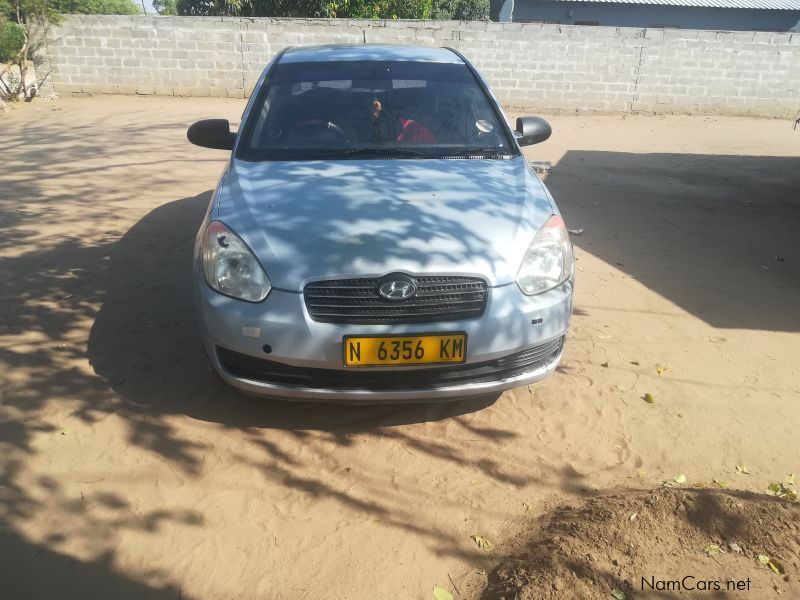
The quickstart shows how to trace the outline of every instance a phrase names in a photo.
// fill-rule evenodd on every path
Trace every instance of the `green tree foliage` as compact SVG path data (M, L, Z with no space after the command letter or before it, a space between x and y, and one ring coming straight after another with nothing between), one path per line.
M380 19L426 19L431 17L431 0L333 0L324 3L324 16L330 17Z
M43 75L37 74L37 81L32 85L30 81L28 65L29 59L43 42L48 25L60 22L62 14L68 13L91 14L118 14L129 15L142 13L138 5L132 0L0 0L0 100L13 101L21 97L30 98L49 73Z
M179 15L194 16L268 16L291 17L322 17L327 15L323 13L323 7L328 3L321 0L177 0L176 7Z
M141 14L142 8L132 0L49 0L49 6L55 11L62 14L95 14L118 15L130 15Z
M21 50L25 42L24 34L20 26L16 22L10 21L0 16L0 63L5 63L13 60Z
M162 14L171 14L163 11L155 3L176 1L177 14L192 16L255 16L309 18L355 18L378 19L442 19L477 20L489 18L489 0L155 0L154 6Z
M432 14L432 18L443 20L464 20L468 21L481 20L487 20L489 17L489 0L434 0Z
M154 8L160 15L167 16L172 16L178 14L177 7L177 0L153 0L152 4Z
M4 32L9 22L17 26L16 32L22 35L22 42L14 55L7 58L1 62L9 64L0 64L0 100L13 101L21 97L29 97L32 88L27 87L28 61L30 53L36 50L36 44L41 43L41 36L36 39L32 39L32 33L35 28L42 32L50 22L58 22L60 18L59 14L49 6L47 0L0 0L0 13L2 17ZM41 81L36 81L37 86Z

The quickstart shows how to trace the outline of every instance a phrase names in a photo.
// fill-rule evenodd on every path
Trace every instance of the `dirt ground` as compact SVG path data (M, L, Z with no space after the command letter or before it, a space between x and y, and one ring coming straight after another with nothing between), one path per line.
M554 162L547 180L574 235L578 269L576 308L563 364L553 377L535 386L515 389L492 401L404 407L351 407L289 404L246 397L222 384L207 366L194 326L190 281L191 245L226 153L192 147L185 140L186 125L202 117L226 117L238 123L242 100L100 97L26 103L0 115L0 579L2 598L362 599L430 599L436 585L461 598L498 595L517 559L538 543L578 530L590 502L607 502L610 517L635 513L672 560L657 563L653 552L635 563L598 542L598 560L620 562L603 585L618 581L631 598L640 577L710 576L721 571L738 580L759 568L759 589L745 594L695 593L696 598L791 598L800 574L784 539L791 534L785 504L758 494L800 469L800 134L787 121L696 117L552 117L553 139L526 152L530 157ZM646 499L655 494L668 503L684 503L686 493L658 487L664 480L724 503L752 500L758 532L728 539L701 512L675 509L675 517L648 520ZM780 557L790 581L757 561L759 552ZM686 514L701 514L681 546L669 535L687 524ZM730 550L711 558L706 546L740 543L744 557ZM552 548L566 552L597 535L587 532ZM560 570L560 581L576 590L575 570ZM495 548L481 549L472 536L486 537Z
M491 575L489 584L482 597L512 600L578 600L615 597L649 599L689 597L695 598L770 597L785 594L790 598L800 597L797 573L800 568L800 504L749 492L701 489L683 490L660 488L652 491L599 496L577 507L566 506L542 517L533 529L521 536L524 546L519 555L505 559Z

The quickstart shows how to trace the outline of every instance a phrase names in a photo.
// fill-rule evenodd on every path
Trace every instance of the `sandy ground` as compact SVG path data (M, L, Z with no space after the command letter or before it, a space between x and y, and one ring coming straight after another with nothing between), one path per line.
M243 101L106 97L29 103L0 114L0 386L0 596L11 598L336 598L430 598L436 584L463 598L479 594L500 557L512 551L517 532L556 506L609 492L650 488L684 473L688 483L727 482L730 488L760 492L792 471L800 474L800 158L800 134L785 121L675 117L553 117L554 138L527 154L555 165L547 180L570 227L585 230L574 238L579 268L575 314L563 365L552 378L534 387L512 390L493 402L391 408L292 405L249 398L226 387L209 371L195 334L189 282L192 240L226 156L191 146L184 140L185 127L199 117L239 118ZM496 547L490 553L477 547L471 536L486 536ZM772 588L746 597L769 598Z

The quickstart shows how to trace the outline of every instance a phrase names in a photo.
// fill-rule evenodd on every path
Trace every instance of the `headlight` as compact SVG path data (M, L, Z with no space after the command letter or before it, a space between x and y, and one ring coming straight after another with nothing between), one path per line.
M203 240L202 254L203 268L206 281L212 288L221 293L239 299L252 302L259 302L265 299L271 288L270 281L259 263L251 251L237 235L220 221L211 221L206 228Z
M536 234L525 255L517 275L516 282L523 293L527 295L534 295L552 289L565 281L571 276L573 267L573 259L572 246L563 219L557 215L553 215Z

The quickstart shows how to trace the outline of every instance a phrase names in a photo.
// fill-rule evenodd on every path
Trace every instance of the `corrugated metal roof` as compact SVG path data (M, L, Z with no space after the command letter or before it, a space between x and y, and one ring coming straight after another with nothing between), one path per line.
M581 2L625 4L639 4L673 6L698 7L723 8L754 9L771 10L795 10L800 11L800 0L559 0L569 2Z

